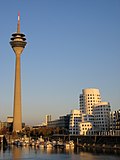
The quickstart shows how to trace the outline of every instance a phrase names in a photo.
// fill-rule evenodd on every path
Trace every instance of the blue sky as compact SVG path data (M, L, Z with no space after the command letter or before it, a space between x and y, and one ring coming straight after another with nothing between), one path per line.
M94 87L100 89L102 100L110 102L113 110L120 108L120 75L119 71L120 65L120 0L41 0L25 0L0 0L0 35L1 39L0 48L0 71L1 75L0 82L0 120L5 121L8 116L12 116L13 108L14 86L15 56L9 44L11 34L16 31L17 19L17 14L20 10L21 18L21 32L25 33L28 43L21 57L21 63L22 95L22 113L23 121L27 124L37 124L44 120L45 114L52 114L53 119L65 114L70 113L71 109L79 108L79 95L83 88Z

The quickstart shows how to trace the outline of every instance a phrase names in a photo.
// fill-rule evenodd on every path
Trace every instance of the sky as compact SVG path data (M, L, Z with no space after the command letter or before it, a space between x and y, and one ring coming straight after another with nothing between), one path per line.
M120 0L34 0L0 0L0 38L1 36L0 50L0 121L6 121L8 116L13 116L13 110L14 88L15 66L15 55L9 43L12 33L16 32L17 26L17 15L20 10L21 32L25 34L27 39L27 44L21 56L22 103L22 118L25 123L31 125L40 123L45 120L45 114L51 114L53 120L63 115L69 114L72 109L79 109L79 96L84 88L97 88L100 90L102 101L110 102L112 110L116 110L120 109L120 29Z

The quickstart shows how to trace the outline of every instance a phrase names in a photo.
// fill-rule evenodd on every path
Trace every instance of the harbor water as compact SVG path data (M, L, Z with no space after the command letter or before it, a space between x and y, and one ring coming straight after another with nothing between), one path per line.
M3 149L2 147L0 150L0 160L120 160L120 153L115 150L110 151L104 150L99 151L95 150L81 150L80 148L68 149L52 149L48 148L48 149L43 148L29 147L31 146L23 147L11 146L13 145L10 146L4 150Z

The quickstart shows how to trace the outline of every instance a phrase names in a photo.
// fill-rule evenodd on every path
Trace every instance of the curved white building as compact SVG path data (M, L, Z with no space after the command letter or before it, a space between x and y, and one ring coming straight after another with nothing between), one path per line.
M69 127L69 133L73 135L79 134L78 122L79 123L81 121L80 110L74 109L75 110L71 110L70 118Z
M101 102L101 98L99 89L93 88L87 88L82 90L82 95L81 93L79 98L80 104L80 110L81 114L93 114L93 106L98 103Z
M94 106L93 112L94 116L94 125L96 129L96 131L103 132L109 131L110 127L110 113L111 109L110 104L109 102L103 102L99 103L95 105Z

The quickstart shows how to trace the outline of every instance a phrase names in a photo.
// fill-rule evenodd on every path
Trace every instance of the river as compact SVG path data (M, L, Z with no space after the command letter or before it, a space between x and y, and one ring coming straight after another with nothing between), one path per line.
M71 150L53 149L44 149L28 147L23 147L11 146L6 149L7 150L0 149L0 160L120 160L120 153L119 153L115 151L108 151L104 150L100 151L92 150L82 150L79 148L78 148Z

